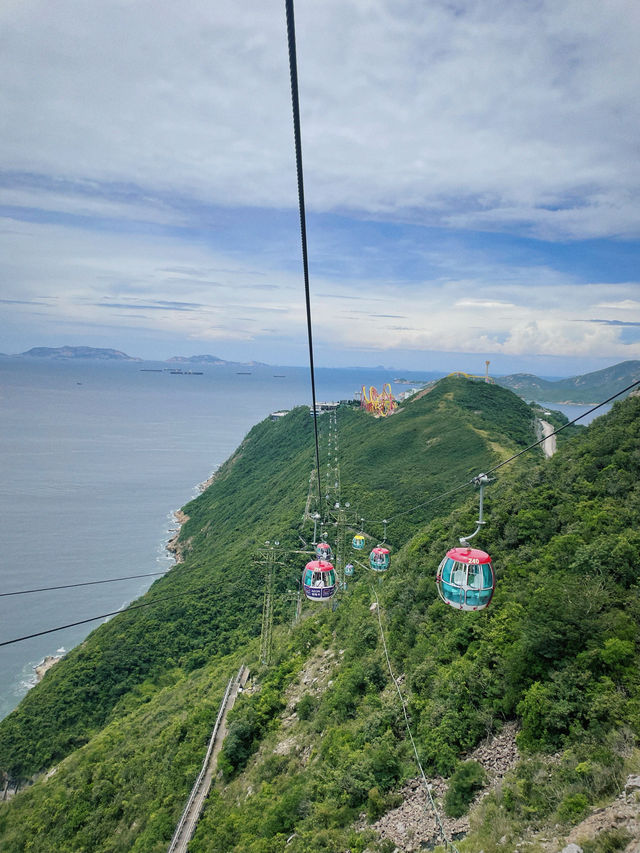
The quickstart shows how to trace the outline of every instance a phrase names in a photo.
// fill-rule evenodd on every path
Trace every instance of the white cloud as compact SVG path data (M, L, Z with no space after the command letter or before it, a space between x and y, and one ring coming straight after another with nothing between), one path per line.
M425 350L446 352L489 353L567 357L598 357L614 359L640 358L640 342L624 343L620 327L593 322L593 308L604 295L625 295L638 285L593 284L586 286L576 285L568 278L561 284L554 275L553 280L536 288L536 300L519 304L495 300L480 301L463 297L470 289L491 291L491 285L483 280L440 283L431 282L421 291L393 295L393 302L398 314L404 312L411 322L400 326L392 319L340 314L338 303L323 304L315 323L330 330L336 347L363 347L373 343L379 350ZM372 291L390 301L392 295L381 286Z
M470 308L494 309L509 308L513 308L515 307L514 303L508 302L495 301L481 300L464 299L456 301L455 307Z
M418 3L393 0L299 0L296 10L307 202L317 210L353 210L375 215L469 228L516 229L550 239L639 234L640 224L637 202L640 174L637 157L640 6L631 0L546 0L533 4L514 4L506 0ZM284 10L277 0L254 0L242 6L194 0L185 6L162 0L106 0L89 4L74 0L3 3L0 106L5 124L0 153L5 170L136 186L131 203L161 208L158 193L172 193L219 204L294 206L295 192ZM79 204L72 192L67 204Z
M186 244L182 240L124 234L89 233L66 227L14 222L0 232L0 256L4 258L0 272L5 283L0 309L9 327L23 318L40 317L40 326L74 323L84 327L86 337L97 327L116 324L132 336L140 329L152 330L158 335L200 340L251 340L259 336L265 316L278 315L280 322L289 328L293 336L305 334L303 298L292 298L293 283L284 278L271 284L249 264L207 248Z
M594 308L610 309L618 311L631 312L640 312L640 300L625 299L618 302L602 302L595 305ZM637 285L629 285L633 287L637 287Z
M40 343L39 333L71 329L86 342L97 330L118 328L134 342L144 333L166 340L245 342L255 343L254 356L262 360L285 338L302 345L307 334L301 272L286 270L279 256L271 269L246 253L241 258L204 244L187 243L174 237L80 231L76 228L9 221L0 232L0 275L4 282L0 313L5 330L31 324L33 336L28 345ZM348 290L340 289L333 278L314 276L312 301L315 344L336 352L358 349L547 355L623 359L640 357L640 344L627 340L623 326L599 321L608 306L615 306L613 319L630 319L629 306L640 308L637 283L576 283L573 278L545 268L494 267L487 263L472 276L463 257L461 264L466 275L455 279L442 276L407 286L395 282L363 280L351 282ZM528 273L536 287L526 286Z

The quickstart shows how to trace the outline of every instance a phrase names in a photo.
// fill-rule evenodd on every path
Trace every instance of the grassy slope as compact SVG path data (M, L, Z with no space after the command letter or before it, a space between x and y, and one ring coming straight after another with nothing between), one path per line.
M180 534L188 546L185 562L152 586L147 598L194 592L144 610L123 614L97 630L49 673L0 727L0 766L23 777L64 760L53 777L37 784L0 813L0 839L14 839L6 849L22 849L36 831L64 833L66 850L85 850L91 824L101 825L93 849L162 849L199 764L198 743L203 745L214 708L202 691L212 678L219 689L230 672L228 654L239 651L259 633L261 600L260 577L250 558L257 545L276 536L288 547L296 545L312 461L312 421L303 407L277 423L266 421L256 426L207 491L185 508L191 518ZM340 415L340 448L345 499L352 494L366 517L389 516L481 471L532 439L530 411L521 401L502 389L450 378L386 422L375 420L358 411L343 410ZM120 814L95 794L104 773L116 779L126 806ZM398 547L424 523L424 512L406 515L389 529L392 542ZM296 582L302 557L294 557L278 579L282 590ZM167 725L167 736L159 737L157 724L144 725L151 708ZM312 633L297 652L304 656L319 638ZM197 728L189 721L184 732L176 720L197 718ZM95 797L93 813L86 809L87 796ZM192 747L179 749L181 738ZM105 748L111 737L118 746Z

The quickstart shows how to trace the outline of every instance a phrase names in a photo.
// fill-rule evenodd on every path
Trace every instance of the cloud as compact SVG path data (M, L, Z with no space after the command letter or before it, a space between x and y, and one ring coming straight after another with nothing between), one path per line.
M153 303L142 304L134 300L128 303L105 301L93 304L97 307L111 309L140 310L180 311L195 311L206 307L199 303L186 303L165 301L159 300Z
M618 326L629 327L640 326L640 322L630 321L611 320L597 319L593 319L589 322L598 323L613 326Z
M44 300L32 299L28 300L12 299L0 299L0 303L10 305L46 305L49 303Z
M469 229L505 229L550 239L639 234L640 224L637 202L640 174L634 143L638 136L637 80L640 75L640 7L631 0L542 0L534 5L488 0L466 4L326 1L297 8L298 51L307 201L310 209ZM0 152L10 190L7 203L17 206L176 224L192 217L197 204L293 207L296 201L284 16L277 0L254 0L240 8L194 0L187 16L180 5L145 0L135 3L31 0L0 9L3 32L1 108L5 125Z
M481 308L489 309L504 308L514 308L515 304L510 302L506 302L482 300L476 300L465 299L455 302L456 307Z
M407 315L401 314L392 314L372 313L368 313L367 316L374 319L383 319L387 318L394 319L407 319Z
M607 308L616 310L631 311L640 311L640 301L631 299L627 299L616 302L601 302L594 306L597 308Z
M0 231L0 274L5 284L1 315L4 328L18 328L33 322L31 344L40 342L38 335L71 329L85 338L113 326L104 322L106 313L121 324L120 331L136 341L144 334L171 340L249 342L256 344L255 357L264 359L287 338L304 359L306 320L300 268L286 269L286 259L276 257L278 287L264 287L264 277L254 275L259 258L226 254L215 247L168 236L86 231L73 227L13 222ZM449 263L459 262L462 275L402 283L381 279L350 280L350 294L360 294L361 310L352 310L359 304L345 299L333 280L315 275L314 287L323 297L312 300L314 339L319 347L330 340L333 353L354 349L414 352L423 351L588 356L621 359L640 357L638 342L623 334L636 319L628 310L638 290L638 283L586 283L552 269L492 263L487 255L472 277L469 257L457 254ZM624 306L625 316L603 317L603 305ZM365 310L373 305L393 305L394 313ZM207 275L213 273L218 277L213 286ZM410 317L411 325L396 322Z
M640 231L640 165L637 161L640 6L630 0L547 0L521 5L502 0L417 3L387 0L327 0L296 9L314 337L333 352L364 350L514 353L629 358L639 354L632 327L640 318L636 273ZM258 360L286 340L304 357L305 325L284 16L280 0L251 0L240 8L194 0L188 10L164 0L101 0L89 5L76 0L26 0L1 6L0 101L5 130L0 140L2 211L0 250L4 325L38 344L40 335L109 333L118 328L133 339L249 341Z

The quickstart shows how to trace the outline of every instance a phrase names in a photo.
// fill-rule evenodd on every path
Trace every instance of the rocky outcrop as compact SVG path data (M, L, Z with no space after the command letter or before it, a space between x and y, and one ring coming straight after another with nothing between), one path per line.
M37 665L34 668L36 675L37 683L44 677L45 673L61 659L63 655L48 655Z
M190 518L181 509L174 512L174 517L179 526L178 530L172 538L167 543L165 547L168 552L172 554L177 564L184 561L184 554L189 546L189 542L183 542L179 541L180 533L180 529Z
M418 778L410 781L399 791L404 800L400 806L386 813L372 827L382 839L391 840L402 853L409 853L435 845L442 840L440 827L422 780ZM486 796L515 765L519 758L515 740L517 730L514 723L510 723L498 734L489 738L466 757L479 762L486 771L488 784L477 796L474 804ZM448 840L463 837L469 830L468 815L454 820L446 817L442 804L448 783L441 777L436 777L428 780L432 797L435 802L439 818Z
M626 845L621 849L622 853L640 853L640 776L629 776L623 792L607 807L598 809L570 831L564 848L556 847L556 851L569 849L568 853L582 853L582 845L597 838L606 832L616 832L622 837L628 838Z

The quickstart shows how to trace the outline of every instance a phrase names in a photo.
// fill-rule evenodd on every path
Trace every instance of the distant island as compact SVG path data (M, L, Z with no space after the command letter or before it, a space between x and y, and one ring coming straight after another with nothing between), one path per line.
M16 355L17 357L40 358L58 360L87 359L130 361L140 362L144 359L130 356L123 352L113 349L104 349L85 346L63 346L58 348L42 347L35 347L25 352Z
M109 348L98 348L86 346L63 346L59 347L34 347L25 352L9 355L0 353L0 357L13 358L33 358L55 360L66 360L83 359L115 361L143 362L149 360L138 357L131 356L121 351ZM165 360L166 363L181 364L205 364L211 366L232 366L267 367L265 363L253 361L247 362L228 361L214 355L204 354L189 357L181 356L174 356Z
M204 354L187 357L181 356L173 356L165 361L175 363L206 364L214 366L236 365L240 364L244 366L259 367L266 367L270 365L258 361L240 362L228 361L213 355Z

